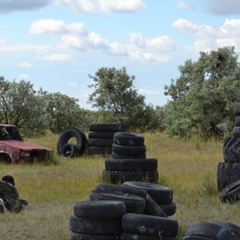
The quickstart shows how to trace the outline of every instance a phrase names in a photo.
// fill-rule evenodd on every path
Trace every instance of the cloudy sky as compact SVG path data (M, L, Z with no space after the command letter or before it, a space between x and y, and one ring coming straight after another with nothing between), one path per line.
M91 105L87 103L89 94L94 90L87 86L92 83L88 75L94 75L100 67L106 67L120 69L125 66L129 75L137 77L134 86L141 94L145 95L146 103L155 106L163 106L168 100L164 93L164 85L170 85L171 79L176 79L179 75L178 66L183 65L187 59L197 60L201 51L207 51L226 46L235 46L236 53L240 54L240 0L0 0L0 74L7 80L14 80L19 81L23 79L31 82L36 90L42 88L50 93L59 92L79 99L80 108L91 109Z

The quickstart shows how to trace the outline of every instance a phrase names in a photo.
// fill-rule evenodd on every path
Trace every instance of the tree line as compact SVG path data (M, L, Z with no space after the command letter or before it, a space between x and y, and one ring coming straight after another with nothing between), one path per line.
M134 85L135 77L128 74L126 67L120 69L112 68L101 68L93 75L88 75L92 82L92 84L88 86L94 90L89 96L88 102L91 103L94 110L86 110L80 107L78 99L70 97L59 92L55 93L50 93L41 89L35 91L32 84L24 80L19 82L7 80L0 76L0 121L3 123L13 124L18 127L23 135L30 136L37 136L45 133L48 129L55 134L58 134L70 127L77 127L86 132L90 123L125 123L129 124L131 131L163 131L172 136L177 136L183 138L189 138L196 134L206 140L213 137L220 138L225 134L229 134L234 126L234 119L233 108L235 102L240 102L240 67L237 54L234 47L223 47L215 51L205 52L201 52L198 60L194 62L190 59L185 61L184 65L179 66L180 76L174 80L172 79L170 85L165 87L165 95L170 97L168 103L163 106L158 106L154 107L150 104L145 104L145 96L139 94Z

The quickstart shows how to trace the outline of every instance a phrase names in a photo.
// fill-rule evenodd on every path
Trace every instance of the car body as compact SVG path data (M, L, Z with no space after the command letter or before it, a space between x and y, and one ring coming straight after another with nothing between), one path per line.
M49 148L41 146L36 144L25 142L16 127L17 126L6 124L0 124L0 161L2 161L15 164L20 163L29 163L42 162L49 159L54 156L53 155L53 150Z

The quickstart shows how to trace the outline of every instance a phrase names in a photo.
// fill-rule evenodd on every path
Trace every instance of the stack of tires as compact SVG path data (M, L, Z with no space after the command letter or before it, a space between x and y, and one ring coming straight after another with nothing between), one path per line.
M59 135L59 137L57 143L57 151L58 155L62 156L66 158L71 158L83 155L84 152L86 148L86 135L78 128L69 128L65 130Z
M144 144L144 136L139 134L132 133L126 132L119 132L114 134L113 140L112 151L112 159L105 160L105 168L102 172L102 180L105 182L118 183L122 183L126 181L147 181L153 183L158 182L159 177L158 170L158 163L157 159L153 158L146 158L146 147Z
M223 154L224 162L219 162L217 169L217 187L220 194L219 195L220 199L224 202L233 202L236 194L239 195L240 193L239 191L236 191L238 184L234 183L240 179L240 103L236 103L234 106L235 121L235 125L232 132L232 137L228 137L224 139L223 148ZM234 195L232 189L234 187Z
M121 221L122 217L126 214L126 207L123 201L115 201L107 200L105 201L84 201L76 203L73 209L73 213L70 217L70 230L71 232L69 240L116 240L121 233Z
M204 222L196 223L191 225L186 229L184 234L182 238L182 240L198 240L196 239L203 240L212 240L210 239L219 240L225 239L232 240L239 240L240 238L240 228L239 226L229 222L220 221L217 221L213 222Z
M129 128L130 127L126 124L92 124L89 126L89 130L87 144L87 151L89 155L97 156L99 155L103 155L103 156L112 154L112 147L114 134L118 132L127 132Z

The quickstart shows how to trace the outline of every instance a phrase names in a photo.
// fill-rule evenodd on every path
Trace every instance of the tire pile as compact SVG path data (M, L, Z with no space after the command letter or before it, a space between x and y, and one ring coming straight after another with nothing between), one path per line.
M112 159L105 160L105 168L102 172L102 180L105 182L118 183L122 183L126 181L144 181L152 183L156 183L159 179L158 168L158 163L157 159L153 158L146 158L146 147L144 144L144 136L139 134L132 133L126 132L119 132L114 134L113 138L112 151Z
M113 138L115 133L120 132L127 132L129 128L130 127L126 124L91 124L89 127L88 137L87 144L87 153L90 155L96 156L103 155L103 156L107 155L111 155L112 153Z
M163 201L171 202L173 197L173 193L171 189L165 186L152 183L138 182L125 182L123 185L119 185L103 183L98 183L95 189L90 194L89 201L85 201L76 203L73 209L73 213L70 217L70 230L71 232L69 240L75 240L79 239L84 240L114 240L118 239L127 240L160 240L177 240L178 228L178 223L176 220L168 218L167 214L161 208L155 201L156 200L164 199Z
M182 238L182 240L232 240L239 240L240 238L240 228L239 226L229 222L220 221L217 221L213 222L202 222L193 224L188 227L185 232Z
M220 200L224 203L233 203L239 200L240 190L240 103L236 103L234 106L235 121L235 125L232 132L232 137L228 137L224 139L223 148L223 154L224 162L219 162L217 169L217 186Z
M57 143L57 151L58 155L62 156L66 158L70 158L79 156L83 155L84 152L86 148L86 136L80 129L76 128L68 128L60 134ZM71 140L75 142L77 143L71 143L70 144Z

